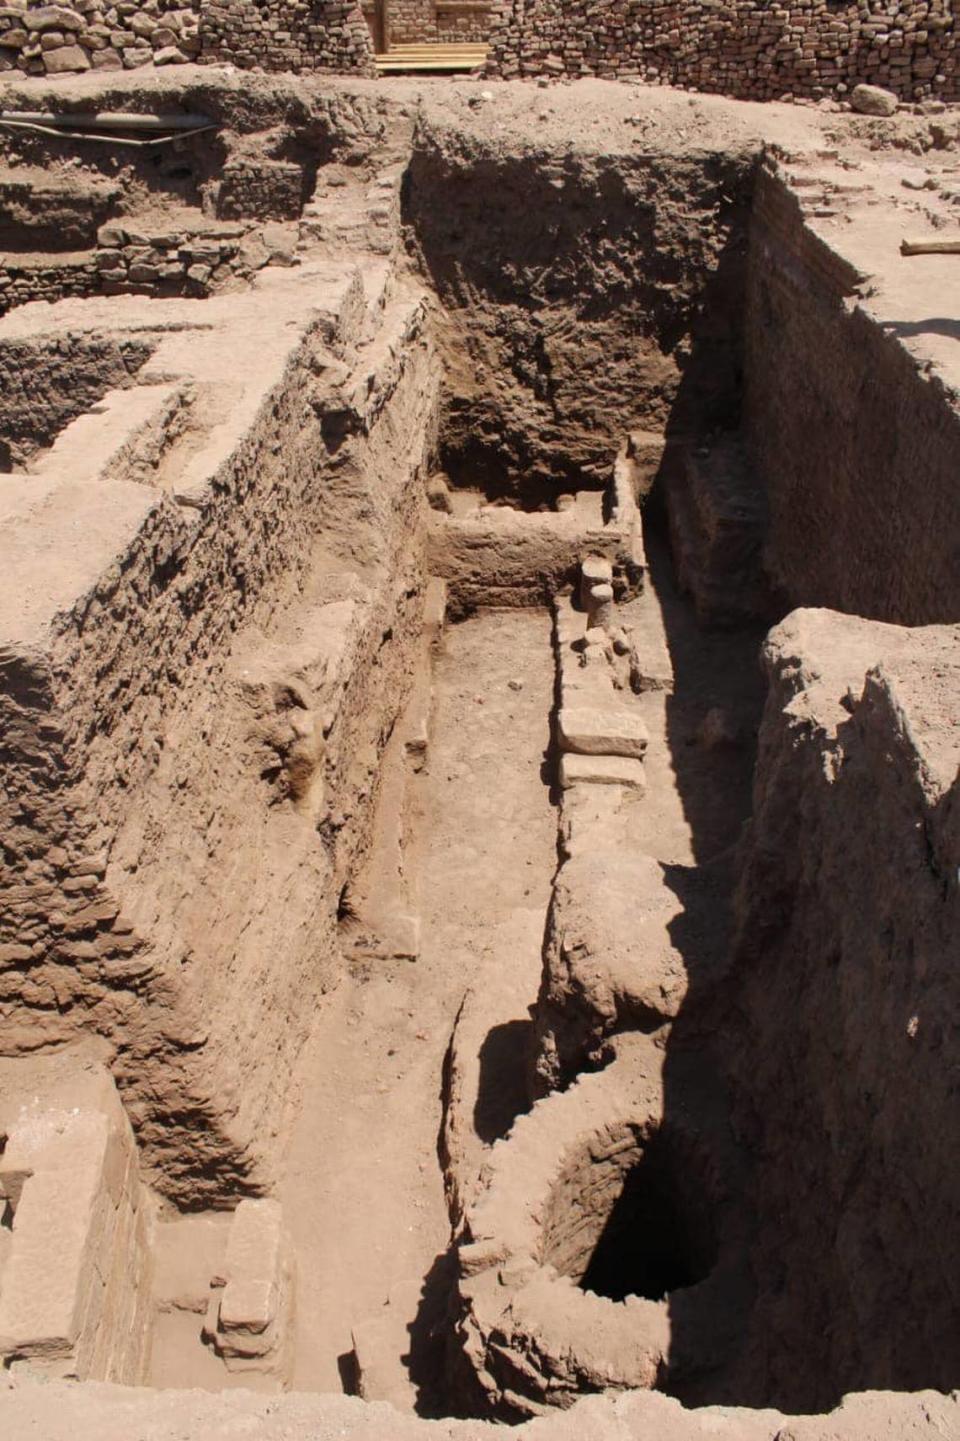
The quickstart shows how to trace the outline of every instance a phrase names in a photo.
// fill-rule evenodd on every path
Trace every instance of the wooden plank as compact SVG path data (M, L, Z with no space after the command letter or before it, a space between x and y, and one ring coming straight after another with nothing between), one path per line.
M417 47L390 47L385 55L391 58L408 58L412 56L425 56L437 58L446 58L454 56L474 55L482 57L487 54L487 47L446 47L438 45L425 45Z
M411 42L391 45L386 52L375 56L376 69L381 73L399 73L403 71L446 72L474 70L484 64L490 47L481 43Z
M960 240L954 239L935 239L931 239L911 241L903 239L900 246L900 253L904 256L912 256L924 254L960 254Z
M376 59L376 66L377 70L384 73L395 73L419 71L435 71L440 72L467 71L475 69L482 62L434 61L399 61L386 59L384 60Z

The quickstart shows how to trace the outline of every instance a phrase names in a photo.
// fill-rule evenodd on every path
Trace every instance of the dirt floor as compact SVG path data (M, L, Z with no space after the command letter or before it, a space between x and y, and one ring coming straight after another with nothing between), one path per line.
M554 683L549 618L543 612L488 612L450 629L435 667L432 733L426 767L408 779L404 865L417 881L423 910L418 959L358 959L318 1020L298 1071L299 1117L291 1133L281 1197L298 1256L298 1342L293 1385L300 1390L340 1390L354 1326L366 1328L377 1355L378 1389L400 1404L414 1400L404 1360L429 1394L431 1383L430 1329L437 1300L439 1259L448 1248L450 1229L437 1154L444 1052L466 986L521 961L496 947L497 923L517 908L545 914L556 857L556 824L545 766ZM380 816L380 841L370 866L374 874L389 864L391 840L403 818L392 812L388 795ZM369 875L358 880L358 892L377 887ZM536 952L525 959L539 975L539 935Z

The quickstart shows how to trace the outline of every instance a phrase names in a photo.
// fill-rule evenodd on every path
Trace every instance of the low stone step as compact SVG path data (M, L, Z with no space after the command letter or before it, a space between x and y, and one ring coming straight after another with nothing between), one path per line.
M648 744L649 736L641 718L618 705L609 707L565 706L560 709L558 720L559 741L563 750L584 755L642 758Z
M560 759L560 782L564 790L578 784L617 785L640 791L645 789L645 775L642 760L614 755L590 755L566 752Z

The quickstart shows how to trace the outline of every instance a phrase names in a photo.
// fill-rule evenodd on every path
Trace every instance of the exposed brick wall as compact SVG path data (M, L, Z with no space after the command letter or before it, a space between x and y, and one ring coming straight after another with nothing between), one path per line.
M453 3L449 0L437 6L436 23L436 38L442 42L485 42L488 38L495 15L494 7L478 5L471 0L465 0L461 3Z
M230 62L242 68L258 67L271 71L319 71L373 73L373 46L368 26L358 5L330 0L311 0L307 7L298 0L266 0L262 5L249 0L201 0L200 13L201 61L215 63Z
M484 0L389 0L387 44L421 43L480 43L487 39L497 7L493 0L486 4ZM378 42L376 0L363 0L363 12L377 48Z
M952 0L791 0L791 4L763 4L756 0L718 0L687 4L679 0L607 0L505 0L491 34L490 72L504 76L554 74L637 77L745 98L840 95L859 82L877 83L908 99L932 96L950 100L960 97Z
M416 41L428 41L436 39L436 16L434 0L390 0L388 12L388 43L406 43Z

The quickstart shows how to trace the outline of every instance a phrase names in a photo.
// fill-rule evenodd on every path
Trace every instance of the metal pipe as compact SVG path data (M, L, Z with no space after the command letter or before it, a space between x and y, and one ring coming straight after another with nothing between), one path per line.
M0 120L15 123L27 123L52 127L65 127L73 129L131 130L145 132L164 132L172 130L197 130L203 128L214 128L218 125L209 116L194 114L163 116L116 112L75 113L25 112L2 110L0 114Z
M60 139L79 140L116 146L135 148L155 147L171 144L208 131L218 129L218 125L212 123L188 130L180 131L174 134L157 135L151 138L136 139L110 134L97 134L88 132L55 128L49 126L18 120L13 120L0 116L0 125L10 129L36 133Z

